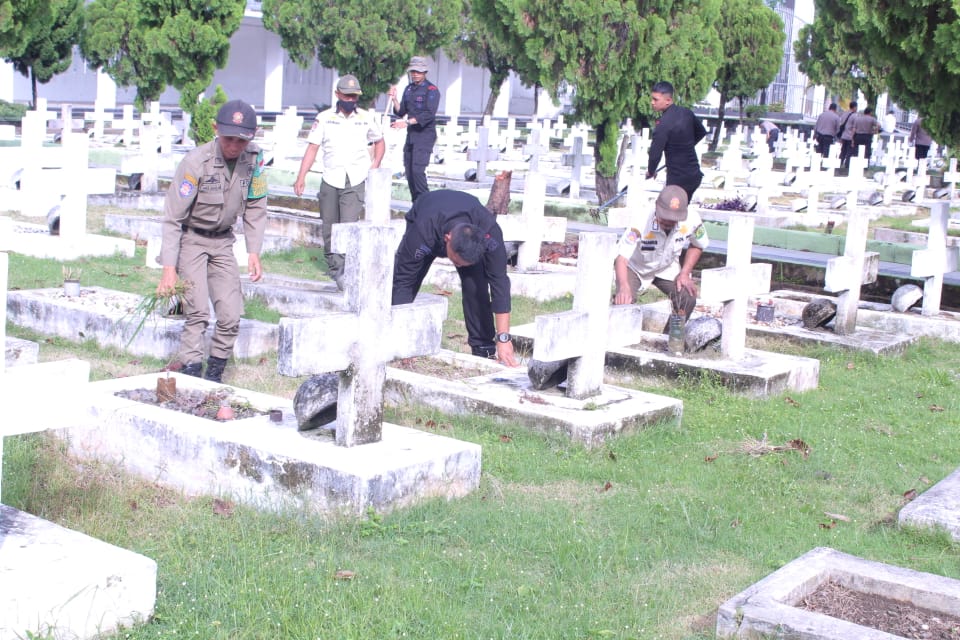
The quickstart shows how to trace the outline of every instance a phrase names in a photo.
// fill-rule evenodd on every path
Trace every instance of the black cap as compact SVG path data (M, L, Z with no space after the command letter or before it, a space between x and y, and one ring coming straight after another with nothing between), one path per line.
M219 110L216 121L218 135L228 137L237 137L246 140L252 140L257 130L257 118L254 109L248 104L240 100L233 100L224 104Z

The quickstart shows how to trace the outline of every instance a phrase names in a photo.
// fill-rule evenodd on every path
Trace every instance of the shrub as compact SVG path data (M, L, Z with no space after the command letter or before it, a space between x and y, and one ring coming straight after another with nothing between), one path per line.
M217 85L214 95L210 100L204 98L198 101L191 112L190 136L198 146L212 140L215 136L213 125L217 112L221 106L227 102L227 97L221 85Z
M27 105L23 104L12 103L0 100L0 120L11 121L21 121L28 109Z

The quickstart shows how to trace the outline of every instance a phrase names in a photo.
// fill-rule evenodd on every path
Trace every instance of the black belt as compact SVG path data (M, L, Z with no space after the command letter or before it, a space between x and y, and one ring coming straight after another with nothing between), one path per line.
M208 230L192 227L184 224L181 225L183 232L190 231L204 237L213 239L222 238L228 235L232 232L231 228L220 230Z

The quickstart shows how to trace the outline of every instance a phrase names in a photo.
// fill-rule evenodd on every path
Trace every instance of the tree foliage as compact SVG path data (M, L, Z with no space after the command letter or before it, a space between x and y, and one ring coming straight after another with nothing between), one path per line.
M491 115L504 81L508 78L513 66L511 53L509 48L496 33L488 29L486 23L474 18L470 0L464 0L460 23L459 31L453 42L445 48L447 55L454 60L462 58L474 66L487 70L489 74L489 85L491 92L484 110L484 115Z
M861 106L874 106L879 95L888 89L886 79L890 72L890 66L869 53L869 41L854 0L815 0L815 21L801 28L794 46L795 57L799 68L813 83L822 85L833 94L855 98L859 90L865 95L867 104Z
M526 83L542 85L554 97L569 86L575 87L572 101L575 119L593 125L598 135L595 149L598 197L603 201L616 193L619 124L628 116L639 122L652 113L648 93L653 82L666 79L675 85L677 102L687 105L702 98L710 88L723 54L716 28L722 0L682 1L574 0L556 3L543 0L474 0L474 13L509 46L515 69Z
M48 0L41 3L30 2L0 3L0 55L8 62L12 63L15 70L31 80L33 105L37 100L37 83L48 83L53 76L67 70L72 62L73 47L79 40L82 23L81 0Z
M723 17L718 29L725 53L724 60L718 71L714 86L720 94L719 120L723 122L726 103L733 98L739 98L742 112L743 101L768 85L773 81L783 60L783 46L786 37L783 22L776 12L760 0L723 0ZM711 151L716 149L720 131L718 126L711 144Z
M427 55L451 42L458 28L462 0L413 0L406 2L383 0L365 0L361 2L318 2L314 0L263 0L262 9L265 28L280 35L283 48L298 65L306 69L316 61L343 74L350 73L357 77L363 89L362 100L366 105L402 76L412 55Z
M898 3L858 0L858 23L864 30L863 53L885 64L887 86L899 103L916 109L924 118L923 127L940 143L954 147L960 144L960 20L957 3L931 0L905 0Z
M207 0L200 2L189 0L94 0L85 7L86 26L81 42L81 51L92 68L101 68L120 86L137 88L136 104L141 108L147 103L157 99L168 85L181 91L180 106L192 112L198 97L211 83L214 72L226 65L232 34L239 28L246 4L245 0Z

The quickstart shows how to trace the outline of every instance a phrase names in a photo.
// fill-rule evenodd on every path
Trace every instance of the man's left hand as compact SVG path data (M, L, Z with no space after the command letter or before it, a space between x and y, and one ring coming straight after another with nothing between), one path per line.
M512 341L503 343L498 342L496 345L497 359L498 363L512 367L517 367L521 365L516 358Z
M697 292L697 288L690 274L680 273L675 280L676 287L679 289L685 289L696 298Z

